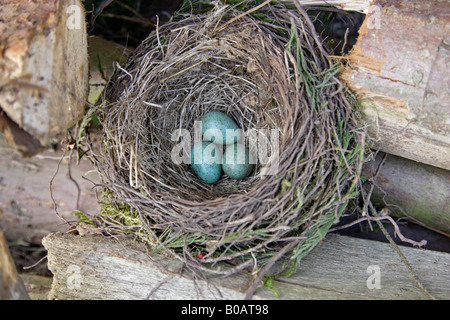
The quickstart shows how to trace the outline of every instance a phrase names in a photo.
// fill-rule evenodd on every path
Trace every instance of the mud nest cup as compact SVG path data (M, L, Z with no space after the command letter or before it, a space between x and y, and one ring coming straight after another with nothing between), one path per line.
M121 233L147 241L157 249L180 258L189 269L212 275L229 275L246 270L257 270L254 283L258 283L278 261L284 261L277 270L294 271L302 258L323 238L331 225L336 222L358 192L358 181L363 159L364 133L359 128L353 100L336 76L340 66L330 59L304 10L294 1L291 7L275 2L256 8L218 5L208 13L179 16L150 34L135 51L123 68L118 68L107 87L106 98L99 115L104 131L103 152L95 156L95 162L109 195L108 201L126 206L136 222L130 223L126 218L106 213L101 216L102 225L111 233ZM226 112L245 132L276 132L277 140L269 140L270 164L258 162L251 175L242 180L234 180L224 176L216 184L208 184L197 178L188 164L174 163L172 156L173 147L181 142L171 136L176 129L184 129L193 134L195 121L210 110ZM276 166L262 174L271 165L276 161ZM228 267L216 264L226 260Z

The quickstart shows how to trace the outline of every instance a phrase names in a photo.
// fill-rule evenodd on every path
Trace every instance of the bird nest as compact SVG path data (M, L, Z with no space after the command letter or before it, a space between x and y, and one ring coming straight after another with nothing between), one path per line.
M160 27L141 43L123 68L118 68L107 87L106 100L98 111L104 134L101 153L93 157L106 189L99 223L108 233L125 234L150 243L154 249L178 257L189 269L224 276L247 270L257 270L252 291L277 261L283 261L282 270L295 270L299 262L325 235L356 196L363 155L363 132L359 130L352 97L338 79L339 64L332 61L320 41L309 18L296 0L289 9L284 3L272 2L253 7L244 1L236 7L219 4L207 13L181 16ZM194 174L189 164L182 161L185 143L190 147L196 135L195 121L209 111L220 111L230 116L244 132L246 141L259 151L258 161L252 173L243 180L234 180L224 176L215 184L205 183Z

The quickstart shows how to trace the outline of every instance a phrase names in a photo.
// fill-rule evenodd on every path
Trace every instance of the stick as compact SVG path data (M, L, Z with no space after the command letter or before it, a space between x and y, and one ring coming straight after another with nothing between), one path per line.
M430 299L435 300L436 300L436 298L430 294L426 288L424 287L419 278L410 264L400 249L393 240L390 236L381 222L377 220L376 222L383 233L388 240L391 245L399 256L403 263L405 264L409 271L412 277L414 284L427 295ZM375 209L371 203L369 203L369 206L371 211L373 215L377 215L376 209Z
M265 2L235 17L230 20L220 27L218 28L217 32L221 31L222 30L232 23L241 18L255 11L256 11L270 3L273 0L266 0Z

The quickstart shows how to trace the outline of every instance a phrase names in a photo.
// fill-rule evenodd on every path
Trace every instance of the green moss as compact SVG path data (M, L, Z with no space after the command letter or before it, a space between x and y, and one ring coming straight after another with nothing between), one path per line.
M102 207L99 213L99 216L104 219L111 222L115 222L122 233L130 236L151 245L154 248L157 242L144 225L139 214L136 209L123 202L118 201L114 199L112 191L108 190L105 190L102 196L101 203Z
M73 213L74 216L78 217L78 221L81 223L88 225L91 227L95 226L96 225L94 221L92 219L88 218L86 214L81 211L78 210Z
M280 298L280 296L279 292L275 289L273 285L273 281L274 277L272 276L268 276L264 281L264 286L272 291L274 295L276 298Z

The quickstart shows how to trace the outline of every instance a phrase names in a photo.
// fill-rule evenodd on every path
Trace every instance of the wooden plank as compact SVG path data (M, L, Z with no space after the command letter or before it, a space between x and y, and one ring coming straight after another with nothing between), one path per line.
M53 299L147 299L152 291L151 299L242 299L252 276L248 274L243 274L229 278L205 280L197 278L194 284L188 274L178 275L181 263L175 259L152 254L146 246L128 239L115 240L97 235L82 236L69 234L53 233L44 238L43 243L48 251L48 265L54 276L52 287L49 297ZM280 299L426 299L427 295L412 283L412 278L406 267L389 244L330 234L302 261L299 270L289 278L280 277L273 281L273 286L280 295ZM407 258L425 287L437 299L450 299L450 255L445 253L402 247L402 251ZM264 287L259 287L253 299L273 299L274 295L272 291Z

